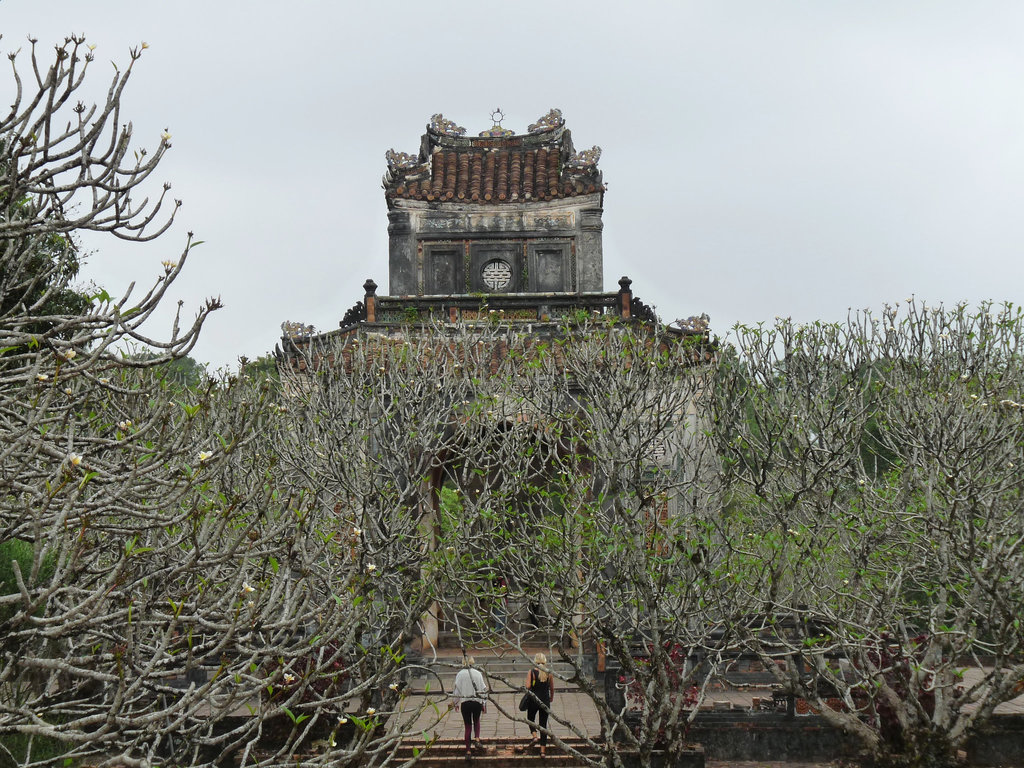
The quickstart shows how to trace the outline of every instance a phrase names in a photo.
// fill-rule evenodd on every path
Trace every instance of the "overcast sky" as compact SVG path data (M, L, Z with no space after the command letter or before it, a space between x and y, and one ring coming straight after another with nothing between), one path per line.
M93 238L85 276L116 293L133 280L148 285L180 250L189 229L203 240L174 289L190 315L207 295L221 296L226 307L212 315L193 357L219 368L272 350L286 319L334 329L368 277L387 287L386 207L380 184L388 148L415 153L429 116L439 111L474 134L490 126L489 113L500 105L517 133L553 107L561 108L578 150L600 144L605 182L605 290L629 274L635 293L668 320L706 312L722 336L736 321L841 319L849 308L876 307L914 295L928 302L1020 301L1024 278L1024 1L787 0L437 2L229 0L0 0L0 50L19 48L29 32L49 46L69 33L85 33L97 47L93 81L106 86L111 60L126 62L128 47L148 42L125 99L124 116L132 120L139 145L154 147L166 126L174 144L158 174L185 203L173 230L155 245L135 246ZM0 98L14 93L10 74L0 79Z

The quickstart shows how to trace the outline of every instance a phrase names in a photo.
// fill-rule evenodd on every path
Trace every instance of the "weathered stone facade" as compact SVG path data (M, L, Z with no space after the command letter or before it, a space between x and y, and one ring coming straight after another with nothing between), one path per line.
M599 149L577 153L558 110L553 110L524 135L492 129L472 138L438 115L427 128L417 157L389 151L384 187L389 211L389 291L392 296L427 296L467 294L564 293L599 292L603 290L602 213L604 186L597 164Z
M619 278L617 292L604 290L602 235L604 181L597 165L602 151L597 147L577 152L559 110L553 109L520 135L501 126L499 120L475 137L438 113L431 118L416 154L386 151L387 171L382 182L389 215L389 295L378 295L378 286L371 278L365 281L363 298L343 314L337 330L319 333L300 323L286 323L278 357L295 371L308 365L302 354L334 340L351 340L363 333L396 333L407 327L501 322L522 328L524 334L541 337L580 317L608 317L649 324L672 336L710 338L706 316L694 317L678 326L662 327L653 309L633 295L630 278Z

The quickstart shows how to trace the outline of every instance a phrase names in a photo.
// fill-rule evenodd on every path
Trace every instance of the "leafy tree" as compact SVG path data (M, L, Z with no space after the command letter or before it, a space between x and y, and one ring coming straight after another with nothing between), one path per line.
M194 389L200 387L208 376L206 367L187 355L168 360L154 352L141 352L128 355L133 363L146 363L152 361L157 362L154 370L170 384L177 388L186 389Z
M717 400L717 437L725 462L727 483L739 501L722 525L730 547L730 571L740 575L759 610L739 628L745 642L790 690L811 702L828 720L859 736L880 761L900 765L952 764L956 752L1024 678L1021 625L1013 607L1021 605L1023 523L1020 486L1022 371L1019 355L1024 329L1018 308L929 308L911 302L903 313L889 307L877 318L865 313L839 325L778 323L774 328L740 329L738 349L745 371ZM889 459L890 470L881 474L861 440L869 424Z

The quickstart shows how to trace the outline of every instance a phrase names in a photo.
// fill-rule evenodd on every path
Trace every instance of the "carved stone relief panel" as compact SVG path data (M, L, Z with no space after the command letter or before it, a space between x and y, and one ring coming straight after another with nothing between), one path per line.
M529 290L539 292L563 292L573 290L569 265L569 243L547 242L536 242L529 245Z
M465 292L463 245L458 243L424 245L423 278L423 293L427 295L450 294L459 294Z

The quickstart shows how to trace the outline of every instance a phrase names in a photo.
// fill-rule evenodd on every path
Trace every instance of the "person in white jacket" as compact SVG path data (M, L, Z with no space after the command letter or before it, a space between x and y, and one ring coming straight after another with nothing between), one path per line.
M464 736L467 756L472 755L472 745L471 736L475 735L476 745L480 747L481 714L486 712L488 689L482 672L475 667L474 656L466 656L463 667L456 675L452 696L452 707L459 706L464 721L465 729Z

